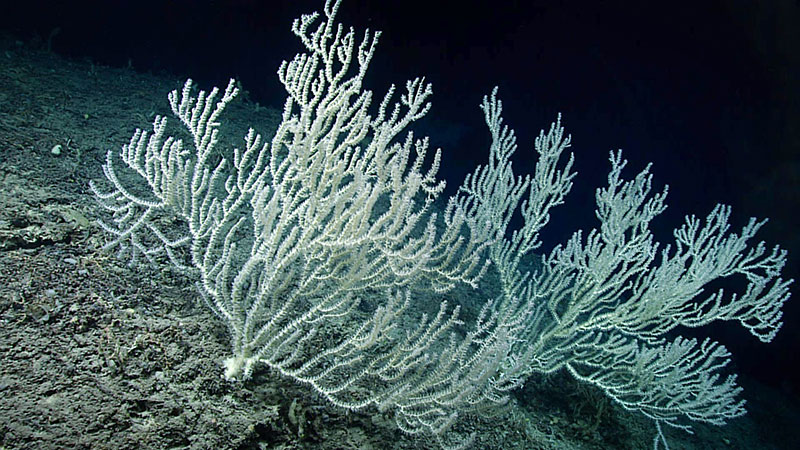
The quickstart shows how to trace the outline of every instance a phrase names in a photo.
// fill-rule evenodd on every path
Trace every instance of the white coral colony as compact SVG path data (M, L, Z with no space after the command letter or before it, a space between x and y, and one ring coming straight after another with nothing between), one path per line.
M189 143L167 133L167 117L155 117L152 132L137 130L120 155L123 163L138 173L153 193L147 198L135 194L118 177L111 151L103 168L111 190L92 185L93 192L113 216L100 224L112 236L106 248L116 248L134 264L143 259L155 264L164 256L196 279L200 293L229 329L233 353L225 361L226 378L247 378L261 365L308 385L335 405L355 410L371 407L393 412L398 426L407 433L427 433L445 446L467 445L471 437L457 426L459 416L507 401L507 393L533 375L565 369L580 380L592 383L625 408L643 413L657 423L657 444L664 441L661 424L688 429L692 420L718 424L745 413L735 376L720 377L730 353L716 341L666 337L678 326L697 327L716 320L736 320L764 342L770 342L781 325L781 307L789 296L789 282L779 277L787 255L782 249L747 244L764 222L752 220L737 234L729 231L729 207L718 205L704 220L691 216L674 234L675 244L659 247L648 225L665 207L666 191L652 193L649 166L629 181L621 178L626 162L619 153L611 153L608 186L596 190L598 229L576 232L566 243L541 256L536 270L523 269L520 260L540 247L539 230L549 222L549 209L563 202L573 183L572 154L564 163L561 156L570 143L559 120L535 140L538 161L531 175L515 175L509 159L516 149L515 133L502 123L502 106L494 90L481 104L493 140L488 163L471 173L440 215L432 209L445 184L436 177L442 154L437 150L426 168L428 142L405 130L428 112L431 86L419 78L408 82L399 98L392 86L374 109L372 92L361 87L380 34L365 32L362 38L334 21L339 2L327 0L321 24L317 14L304 15L292 25L306 49L277 71L287 93L281 124L270 141L250 129L241 148L217 150L222 112L238 92L232 80L224 91L194 92L191 80L168 96L172 111L189 133ZM476 286L490 264L503 286L461 334L455 331L460 309L442 302L436 315L413 318L411 288L446 293L459 284ZM748 280L743 294L703 291L711 280L737 275ZM177 213L189 226L179 234L162 227L157 217ZM520 229L508 229L515 210L525 219Z

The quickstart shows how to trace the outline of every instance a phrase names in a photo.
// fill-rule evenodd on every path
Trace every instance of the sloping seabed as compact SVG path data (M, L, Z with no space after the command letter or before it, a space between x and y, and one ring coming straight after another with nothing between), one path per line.
M0 448L143 449L180 448L203 449L411 449L436 448L433 443L401 434L388 416L372 411L352 415L328 405L304 388L263 370L245 384L224 382L220 363L229 350L225 327L202 304L191 281L171 271L133 269L100 250L105 237L94 221L103 214L88 189L88 181L102 177L101 166L106 150L127 143L135 126L147 127L156 113L168 113L166 93L181 86L180 78L138 74L134 70L103 67L87 62L69 61L13 38L0 38L0 339ZM475 449L633 449L651 447L653 425L621 410L598 392L560 375L532 383L518 394L513 407L498 416L476 419L470 424L479 430ZM751 413L723 428L697 425L695 436L667 430L672 449L789 448L791 424L800 422L797 406L779 404L780 394L743 380ZM226 123L242 131L251 124L264 132L275 126L279 112L238 99L229 109Z

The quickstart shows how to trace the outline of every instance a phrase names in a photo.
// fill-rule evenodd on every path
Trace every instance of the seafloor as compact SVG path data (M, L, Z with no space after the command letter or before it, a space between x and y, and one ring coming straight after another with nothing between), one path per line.
M100 249L106 237L95 221L105 214L88 189L89 180L102 178L101 164L108 149L117 149L128 140L135 127L148 127L156 113L168 114L167 91L181 87L183 80L60 58L35 44L0 37L0 321L0 449L404 449L437 448L434 442L400 433L389 416L370 410L354 414L331 407L302 386L263 370L245 384L223 381L220 362L229 350L226 329L199 300L193 282L169 270L131 268ZM512 407L497 416L472 419L466 424L479 432L474 449L627 449L652 448L653 424L614 405L596 391L561 375L531 382L514 397ZM671 449L766 449L797 448L792 424L800 423L798 407L780 393L742 378L750 414L723 427L697 425L693 435L667 429ZM276 121L276 111L239 99L229 107L226 123L241 130L252 124L264 132Z

